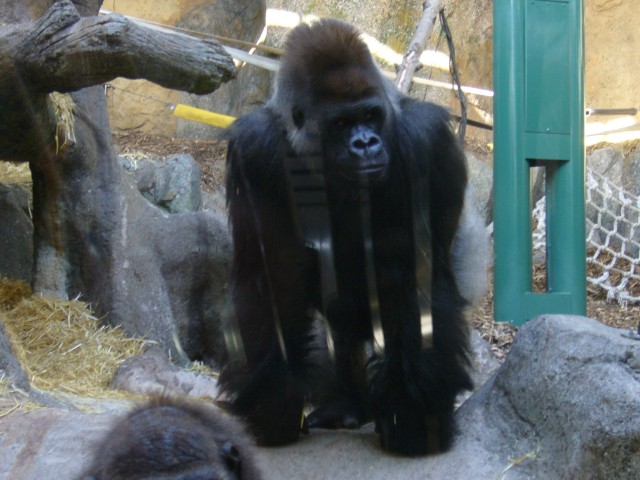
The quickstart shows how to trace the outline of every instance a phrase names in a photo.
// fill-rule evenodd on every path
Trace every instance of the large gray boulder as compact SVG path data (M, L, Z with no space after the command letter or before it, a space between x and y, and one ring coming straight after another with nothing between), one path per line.
M62 298L80 297L93 306L97 315L110 325L121 325L128 334L153 340L185 364L190 359L218 360L222 354L218 329L225 301L228 271L231 255L231 239L228 231L226 213L212 211L169 214L145 200L118 161L111 147L103 94L99 86L71 93L77 114L74 126L76 141L67 147L65 160L45 158L32 164L34 183L34 266L33 289L35 293Z
M520 329L507 359L495 376L461 407L458 417L463 430L467 427L482 433L481 442L488 451L501 452L507 466L505 454L515 459L527 456L528 460L513 466L508 478L573 479L636 479L640 471L640 342L624 337L621 330L610 328L590 319L574 316L541 316L527 323Z

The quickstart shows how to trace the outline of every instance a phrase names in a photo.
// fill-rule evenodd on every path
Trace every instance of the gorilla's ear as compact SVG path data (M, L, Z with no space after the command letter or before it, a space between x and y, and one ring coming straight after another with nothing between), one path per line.
M299 129L303 127L304 123L304 114L302 108L296 105L295 104L292 108L292 119L295 126L295 127Z

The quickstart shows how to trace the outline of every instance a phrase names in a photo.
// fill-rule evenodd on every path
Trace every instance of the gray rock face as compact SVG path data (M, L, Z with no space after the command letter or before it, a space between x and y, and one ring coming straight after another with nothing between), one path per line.
M625 160L625 156L621 146L618 144L607 145L601 148L594 148L587 157L587 163L589 167L593 169L598 173L608 178L613 182L620 185L622 180L622 170Z
M588 153L586 159L587 166L591 168L617 186L624 188L624 190L636 196L640 195L640 143L630 150L619 144L613 144L595 148Z
M29 204L27 191L16 185L8 185L0 184L0 277L30 281L31 275L33 248L32 238L33 226L29 214Z
M202 201L200 186L200 170L194 158L188 154L179 154L161 160L146 159L134 161L126 157L119 157L121 164L132 174L136 185L144 197L152 203L171 213L195 212L200 208Z
M525 324L518 333L509 356L494 378L488 382L460 409L459 416L463 431L468 423L484 430L483 445L496 451L518 450L511 454L513 458L539 451L535 457L513 468L510 478L597 479L637 479L640 468L640 342L623 337L620 330L607 327L591 319L569 316L541 316Z
M169 214L145 200L118 162L111 147L103 94L98 86L71 93L78 113L74 127L77 141L67 147L65 160L50 161L47 157L32 165L34 184L34 269L33 288L35 293L64 298L80 297L94 306L96 313L111 325L122 325L128 334L142 336L154 341L186 362L183 351L191 358L208 359L219 355L221 338L217 331L226 295L227 272L231 256L231 242L225 213L212 211Z
M640 195L640 145L637 145L624 162L623 173L623 179L622 186L628 191L639 197Z
M3 314L0 313L0 373L2 373L8 383L14 385L20 389L27 390L30 388L28 377L15 357L12 350L11 345L4 326L4 321Z

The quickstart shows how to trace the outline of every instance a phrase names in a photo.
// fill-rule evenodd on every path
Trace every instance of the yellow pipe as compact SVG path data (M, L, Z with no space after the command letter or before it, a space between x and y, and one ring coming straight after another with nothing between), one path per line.
M182 104L177 104L172 114L178 117L211 125L217 127L226 128L232 124L236 119L235 117L220 114Z

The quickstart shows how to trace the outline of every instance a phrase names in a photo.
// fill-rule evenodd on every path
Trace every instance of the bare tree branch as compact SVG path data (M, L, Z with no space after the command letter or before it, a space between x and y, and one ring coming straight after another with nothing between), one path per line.
M423 6L423 14L417 27L408 50L404 56L402 61L398 68L395 84L402 92L407 93L409 90L415 73L420 63L420 57L433 30L436 18L443 7L441 0L426 0Z

